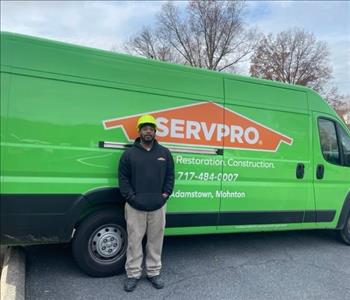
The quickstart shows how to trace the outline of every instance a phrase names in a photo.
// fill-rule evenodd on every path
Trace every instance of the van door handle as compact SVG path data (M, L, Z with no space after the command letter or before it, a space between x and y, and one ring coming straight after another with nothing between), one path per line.
M317 166L316 175L317 179L323 179L324 175L324 165L320 164L318 165Z
M305 165L302 163L298 163L296 169L296 175L297 179L303 179L304 175L304 173Z

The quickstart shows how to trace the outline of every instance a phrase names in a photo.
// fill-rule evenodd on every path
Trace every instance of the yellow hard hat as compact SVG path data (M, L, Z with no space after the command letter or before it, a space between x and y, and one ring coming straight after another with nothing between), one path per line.
M155 126L155 128L157 128L156 121L156 119L151 115L144 115L140 117L137 122L137 129L138 129L144 124L151 124Z

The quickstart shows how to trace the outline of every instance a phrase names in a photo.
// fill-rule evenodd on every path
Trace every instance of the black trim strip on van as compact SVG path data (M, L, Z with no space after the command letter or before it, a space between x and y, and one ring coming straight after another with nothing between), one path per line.
M69 194L1 194L0 200L1 216L1 240L6 236L19 243L26 238L31 242L46 241L57 242L69 240L73 226L74 216L78 217L82 208L79 204L98 203L102 204L108 200L113 200L113 204L117 204L118 195L111 191L105 191L109 192L101 198L91 195ZM167 213L166 220L166 227L170 228L179 227L193 227L231 225L283 224L294 223L330 222L334 220L336 210L319 210L317 211L259 211L209 212ZM99 199L104 201L97 201Z
M213 155L223 155L223 149L219 149L213 148L214 149L206 148L187 147L175 146L167 146L167 147L171 152L180 153L202 154ZM100 141L99 144L98 144L100 148L115 149L120 149L124 150L133 145L124 143L116 142Z
M251 225L274 224L308 223L315 222L330 222L334 219L336 212L335 210L320 210L318 211L294 211L266 211L244 212L221 212L220 214L216 213L167 213L166 220L166 227L172 228L175 227L188 227L211 226L238 225Z

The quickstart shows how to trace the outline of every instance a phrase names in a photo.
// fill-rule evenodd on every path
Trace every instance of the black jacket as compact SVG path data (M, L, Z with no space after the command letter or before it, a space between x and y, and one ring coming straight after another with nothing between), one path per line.
M152 211L161 208L165 203L167 199L162 196L162 193L172 194L174 184L174 164L172 156L169 150L161 145L155 140L152 148L149 152L140 145L140 138L137 138L133 146L125 151L120 159L118 173L119 181L119 185L121 193L126 200L133 208L144 211Z

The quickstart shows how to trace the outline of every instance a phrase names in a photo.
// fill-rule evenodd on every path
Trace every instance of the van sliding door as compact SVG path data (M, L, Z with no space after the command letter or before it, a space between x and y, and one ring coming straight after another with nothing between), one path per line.
M307 108L307 100L304 93L287 89L241 81L225 80L225 87L226 96L224 122L227 126L226 134L224 141L224 160L219 223L220 229L229 231L240 230L244 227L259 230L270 227L300 228L304 221L312 220L314 213L314 198L312 186L312 179L310 129L310 118Z

